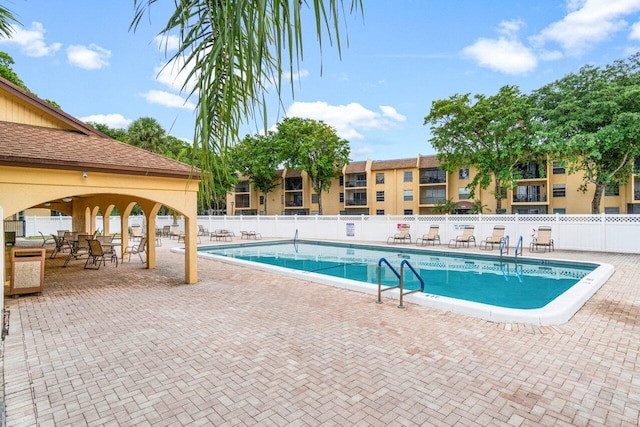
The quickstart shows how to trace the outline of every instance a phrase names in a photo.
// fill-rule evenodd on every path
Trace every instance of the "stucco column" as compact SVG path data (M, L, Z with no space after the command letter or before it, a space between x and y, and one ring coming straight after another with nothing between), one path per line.
M198 282L197 273L197 213L194 208L193 212L193 216L184 215L185 223L185 282L188 284L194 284Z

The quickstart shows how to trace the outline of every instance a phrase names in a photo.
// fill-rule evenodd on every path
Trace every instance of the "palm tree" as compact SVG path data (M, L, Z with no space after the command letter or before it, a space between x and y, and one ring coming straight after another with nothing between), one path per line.
M132 122L127 129L127 141L129 144L155 153L165 155L166 149L165 136L166 132L156 119L149 117L142 117Z
M294 75L303 56L303 16L307 7L313 13L319 46L327 39L341 52L340 29L345 11L345 3L350 3L349 14L362 9L362 0L206 0L182 0L175 2L175 10L159 34L164 36L175 35L179 37L179 47L169 63L179 64L187 77L182 88L188 96L197 98L194 146L201 148L200 169L215 172L207 175L211 180L217 173L225 173L224 161L226 148L238 139L239 127L244 120L261 118L266 130L267 110L265 95L267 87L273 85L278 95L282 93L282 71L287 70ZM135 14L130 27L135 31L143 18L158 0L134 0Z
M10 10L0 5L0 37L10 38L13 32L12 23L20 24L18 20L14 17Z

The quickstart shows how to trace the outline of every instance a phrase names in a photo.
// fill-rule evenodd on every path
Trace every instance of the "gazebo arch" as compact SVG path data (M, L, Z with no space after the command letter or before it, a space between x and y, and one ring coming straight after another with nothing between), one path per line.
M100 210L105 217L103 223L108 225L109 215L115 206L122 215L122 241L128 237L126 222L133 206L138 203L145 212L148 241L155 242L155 216L162 205L168 206L184 215L186 227L185 232L185 283L196 283L197 199L199 171L190 166L112 139L0 77L0 117L0 204L4 219L30 207L45 207L72 216L73 231L95 232L97 214ZM147 268L156 268L155 248L152 242L147 249Z

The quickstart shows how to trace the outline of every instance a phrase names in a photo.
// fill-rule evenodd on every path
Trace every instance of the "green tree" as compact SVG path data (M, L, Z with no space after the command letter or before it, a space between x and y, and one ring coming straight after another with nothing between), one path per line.
M600 204L607 185L625 185L633 171L633 162L640 154L640 69L640 52L624 60L619 60L605 67L584 66L578 73L570 74L537 90L534 95L544 127L541 134L554 157L567 160L570 174L578 169L585 175L580 191L586 192L590 183L595 186L592 202L592 213L600 213Z
M127 130L122 128L112 128L105 124L90 121L85 123L90 126L108 136L119 141L123 142L127 142Z
M495 196L497 210L502 209L501 198L502 188L514 188L521 176L515 166L542 154L536 136L537 125L532 119L533 109L529 98L521 93L516 86L503 86L495 96L474 95L473 100L469 94L461 95L457 94L447 99L433 101L430 113L425 117L424 124L431 124L432 135L430 142L437 152L437 156L443 168L451 172L460 167L473 166L477 172L468 186L472 199L477 188L487 189L493 181L494 187L491 193Z
M0 77L1 77L11 82L17 86L25 90L30 91L24 83L12 69L12 65L15 63L13 58L5 52L0 51Z
M281 156L276 147L272 132L265 135L248 135L238 144L234 147L233 156L233 162L235 169L247 177L254 187L264 194L264 209L267 213L267 193L278 186L278 175L277 171L278 167L282 161Z
M328 191L331 185L331 180L340 173L344 165L349 162L350 147L348 141L342 139L337 136L335 129L321 121L293 117L284 120L278 124L275 139L287 167L306 172L311 180L312 187L318 196L318 206L319 214L322 215L322 191Z
M165 155L166 150L165 136L166 132L165 129L160 125L156 119L149 117L141 117L130 124L127 130L127 143L134 146L159 154Z
M435 205L432 209L434 212L442 214L450 214L454 211L456 204L456 202L451 199L446 199L442 202Z
M280 98L282 93L282 71L288 69L293 76L298 70L303 54L303 24L309 9L315 21L316 38L321 48L326 38L341 53L340 27L344 24L345 1L350 4L349 14L360 10L362 0L215 0L185 0L174 2L176 8L161 31L161 36L178 35L179 47L172 58L187 75L183 88L189 95L197 99L194 147L202 148L201 169L215 172L208 176L213 180L217 174L226 172L218 162L228 157L220 154L237 141L240 126L246 120L261 117L266 129L267 111L266 91L272 84ZM158 0L134 0L135 14L130 27L135 30ZM291 79L291 90L295 83Z

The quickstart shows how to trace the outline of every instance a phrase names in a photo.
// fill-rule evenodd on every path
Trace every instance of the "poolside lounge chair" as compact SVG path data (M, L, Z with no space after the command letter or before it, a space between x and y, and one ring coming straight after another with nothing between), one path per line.
M399 232L393 235L388 237L387 244L395 243L399 242L400 243L405 243L407 239L411 244L411 236L409 232L410 228L410 226L405 224L400 226Z
M421 245L423 246L430 243L434 246L436 241L441 244L439 233L439 225L431 225L428 234L426 234L416 240L416 245Z
M128 256L130 262L132 254L138 254L142 262L142 263L146 263L141 254L146 252L146 248L147 240L146 236L143 236L138 244L139 245L125 247L122 256L124 262L125 255Z
M495 225L493 231L492 235L481 241L480 245L480 249L493 249L495 244L500 245L504 241L505 227L504 225Z
M554 246L554 242L551 237L551 233L552 229L550 226L539 226L537 233L537 237L534 237L530 245L530 251L533 252L538 250L542 247L543 252L555 250Z
M251 240L249 239L260 240L262 239L261 233L259 233L255 231L243 231L245 230L241 231L241 240L244 239Z
M474 236L474 226L470 225L466 225L464 229L463 234L458 236L455 238L450 240L448 246L457 248L458 247L465 247L463 246L469 247L472 241L476 247L476 240Z

